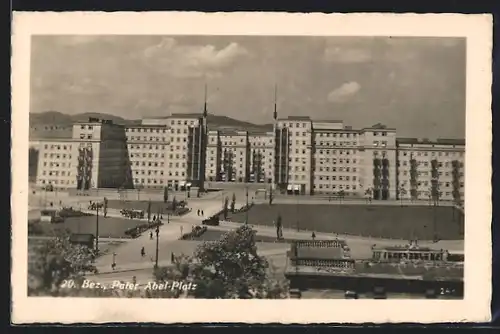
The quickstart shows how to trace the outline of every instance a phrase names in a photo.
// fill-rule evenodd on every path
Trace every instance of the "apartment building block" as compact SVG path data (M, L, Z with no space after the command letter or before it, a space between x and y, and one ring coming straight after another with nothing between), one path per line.
M396 129L379 124L359 129L354 129L337 120L315 120L308 117L292 116L278 119L275 111L273 131L265 132L208 129L205 112L201 114L174 114L165 118L145 119L138 125L120 126L111 122L93 119L73 125L71 138L49 138L32 140L30 148L38 150L38 164L36 170L36 185L79 189L128 187L161 188L168 186L176 189L194 186L204 188L204 182L268 183L288 194L317 194L332 195L342 193L346 196L370 197L376 200L400 199L459 200L464 197L464 174L465 140L439 139L397 138Z
M399 138L397 141L397 159L398 197L408 199L414 199L434 201L444 200L460 202L464 197L464 174L465 140L438 139L434 140L414 138Z
M40 140L38 145L39 149L36 185L40 187L45 187L49 185L56 188L74 188L82 190L93 188L119 187L126 186L127 178L130 174L129 169L124 127L111 122L90 118L88 122L81 122L74 124L71 138L59 138Z

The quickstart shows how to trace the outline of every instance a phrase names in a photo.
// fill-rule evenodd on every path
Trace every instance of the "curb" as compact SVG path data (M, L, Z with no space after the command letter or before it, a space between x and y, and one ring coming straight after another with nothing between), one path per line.
M98 271L98 273L96 274L91 275L94 276L109 274L118 273L131 272L144 270L149 269L153 270L155 268L153 267L149 268L142 268L126 269L110 271Z

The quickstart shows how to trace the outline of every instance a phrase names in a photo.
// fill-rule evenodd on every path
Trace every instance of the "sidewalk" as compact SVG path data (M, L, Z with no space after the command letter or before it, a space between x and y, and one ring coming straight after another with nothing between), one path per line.
M351 235L319 232L315 232L317 240L334 240L335 238L346 240L347 243L372 243L389 245L404 244L408 243L408 240L398 239L391 239L370 237ZM441 247L452 250L463 250L464 244L463 240L441 240L436 243L432 241L423 240L419 240L419 245L434 248L441 248ZM283 234L285 238L296 239L311 240L311 235L312 231L298 231L291 229L283 228ZM272 236L276 236L276 231L275 227L266 225L256 225L250 224L251 227L256 230L258 235ZM243 224L225 221L221 221L220 224L221 230L225 230L228 228L237 228L242 226ZM218 227L214 225L213 229L217 229Z
M155 261L145 259L142 261L130 262L119 264L118 263L114 270L111 269L111 263L107 264L97 265L96 267L98 271L98 275L90 275L92 276L96 276L114 273L118 273L136 271L148 269L154 270ZM286 251L289 247L287 244L279 244L276 248L257 250L258 254L261 256L270 256L285 255ZM168 259L159 260L158 264L160 267L169 266L172 264L170 260L170 256L168 256ZM184 254L189 256L193 254L191 254Z

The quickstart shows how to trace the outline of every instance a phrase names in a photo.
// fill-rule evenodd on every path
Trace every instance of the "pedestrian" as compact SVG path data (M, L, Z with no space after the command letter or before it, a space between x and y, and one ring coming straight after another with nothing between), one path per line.
M113 271L115 270L116 264L114 261L111 266Z
M151 230L150 235L150 240L153 240L153 233Z
M204 211L202 209L201 212L202 218L204 215Z
M155 222L156 220L156 214L155 216L154 214L153 219L152 221Z
M141 249L141 256L144 257L145 255L145 249L143 246Z
M313 230L311 237L312 237L312 241L313 239L314 241L316 236Z
M197 216L200 216L200 210L198 208L197 212Z

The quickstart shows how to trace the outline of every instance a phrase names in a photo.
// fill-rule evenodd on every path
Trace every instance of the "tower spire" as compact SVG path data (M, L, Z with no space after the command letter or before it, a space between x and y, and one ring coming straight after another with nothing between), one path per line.
M205 82L204 93L204 104L203 117L207 118L207 85Z
M274 97L274 111L273 116L274 120L277 120L277 84L275 84Z

